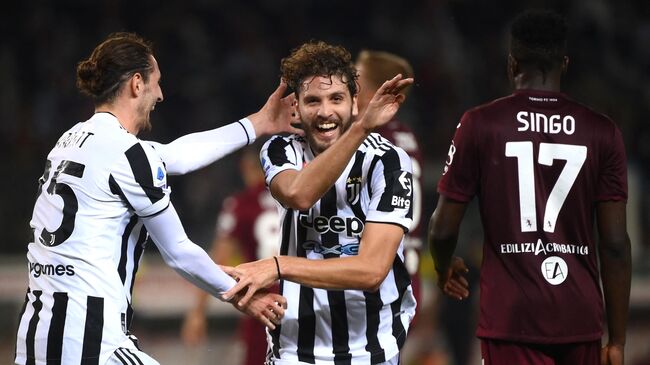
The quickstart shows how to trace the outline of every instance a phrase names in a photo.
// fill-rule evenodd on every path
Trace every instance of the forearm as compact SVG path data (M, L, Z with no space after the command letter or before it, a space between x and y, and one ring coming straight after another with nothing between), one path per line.
M631 264L630 241L626 234L624 241L620 244L604 244L601 241L600 250L601 278L602 282L605 302L610 344L624 345L626 340L626 329L628 313L631 279Z
M374 291L385 278L387 271L378 269L376 265L360 256L356 256L319 260L316 261L304 258L285 256L277 256L281 274L283 279L301 284L309 287L336 290L353 289L369 291Z
M318 201L337 180L362 142L363 142L370 132L362 127L361 123L357 122L352 124L346 133L316 158L292 176L289 183L275 183L275 178L271 185L271 191L275 197L287 206L297 209L308 209Z
M255 141L256 133L251 122L246 118L236 122L232 123L222 127L202 132L194 133L180 137L168 144L162 144L154 142L150 142L159 153L165 164L168 174L173 175L185 174L202 168L235 151Z
M190 282L214 296L221 299L221 294L234 286L236 282L219 268L202 248L190 241L184 231L174 207L170 205L165 211L153 217L142 218L147 229L166 263Z
M458 231L445 231L441 219L439 211L436 210L433 214L430 220L429 225L428 243L431 256L433 260L435 269L439 274L447 271L449 267L457 244L458 236Z

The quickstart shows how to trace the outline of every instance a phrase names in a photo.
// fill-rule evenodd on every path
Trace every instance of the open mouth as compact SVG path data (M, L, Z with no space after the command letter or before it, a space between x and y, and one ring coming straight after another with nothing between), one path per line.
M337 128L337 124L332 122L324 122L318 124L316 129L320 132L328 132L333 130Z

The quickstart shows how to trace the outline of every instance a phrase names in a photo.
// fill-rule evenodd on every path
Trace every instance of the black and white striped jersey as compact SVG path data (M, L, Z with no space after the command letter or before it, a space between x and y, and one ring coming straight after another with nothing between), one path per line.
M54 363L67 364L103 364L117 348L134 348L126 334L132 314L131 299L134 279L148 235L139 217L157 214L170 205L165 166L153 147L127 132L112 114L98 113L85 122L79 123L63 134L47 157L45 171L39 182L39 188L31 222L33 238L28 247L29 286L17 333L16 364Z
M409 324L414 315L416 304L412 292L409 275L404 265L403 241L399 247L391 270L377 292L367 292L359 290L329 290L312 288L288 281L281 281L281 294L288 299L288 307L280 326L269 333L271 357L274 363L343 364L375 364L389 360L397 355L405 340ZM365 222L375 222L400 225L407 232L412 222L412 179L410 158L405 152L374 132L364 141L332 188L310 210L298 211L281 207L281 254L317 260L357 255ZM288 137L277 136L269 140L262 149L260 156L268 184L279 173L288 169L299 170L315 158L304 138L293 135Z

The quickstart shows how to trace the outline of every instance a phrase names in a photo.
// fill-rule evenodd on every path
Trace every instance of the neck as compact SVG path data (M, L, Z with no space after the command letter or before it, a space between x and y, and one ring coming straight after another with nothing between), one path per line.
M95 107L95 113L106 112L111 114L117 118L119 123L130 133L134 135L138 135L139 129L137 125L135 115L126 108L121 108L114 104L102 104Z
M523 89L545 91L556 92L560 92L561 76L561 72L558 70L552 70L544 74L538 71L534 72L522 72L514 76L513 80L514 88L517 90Z

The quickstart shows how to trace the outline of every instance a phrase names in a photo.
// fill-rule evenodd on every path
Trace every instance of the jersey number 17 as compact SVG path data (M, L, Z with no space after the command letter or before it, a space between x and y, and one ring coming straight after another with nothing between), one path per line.
M547 232L554 232L559 213L586 159L588 147L576 145L548 143L540 143L537 163L552 167L554 160L565 160L566 164L558 177L548 198L544 212L543 229ZM518 142L506 142L506 157L517 157L521 232L532 232L537 230L537 220L536 209L533 143L529 141L522 141Z

